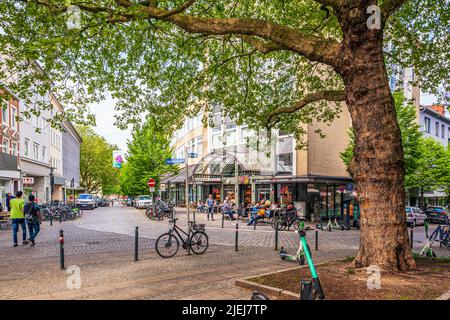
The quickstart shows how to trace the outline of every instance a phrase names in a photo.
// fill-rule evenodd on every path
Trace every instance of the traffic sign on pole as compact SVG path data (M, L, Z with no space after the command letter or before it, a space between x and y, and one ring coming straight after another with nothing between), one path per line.
M183 164L185 163L185 159L183 158L170 158L165 160L165 163L169 165L178 164Z
M155 187L156 183L156 181L154 179L150 178L147 183L150 188Z
M155 191L155 188L154 187L150 187L149 190L151 193Z

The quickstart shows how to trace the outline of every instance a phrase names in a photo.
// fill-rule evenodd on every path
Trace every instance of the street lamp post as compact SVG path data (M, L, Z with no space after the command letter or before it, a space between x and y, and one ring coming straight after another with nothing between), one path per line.
M52 204L53 200L54 184L54 170L55 168L51 166L50 169L50 201Z

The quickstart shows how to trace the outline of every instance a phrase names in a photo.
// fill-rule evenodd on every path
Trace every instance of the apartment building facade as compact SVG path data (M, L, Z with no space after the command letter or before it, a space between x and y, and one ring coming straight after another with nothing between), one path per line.
M315 122L306 126L307 150L297 150L295 138L291 134L277 130L272 133L272 139L269 144L265 132L258 133L251 130L245 125L238 125L231 119L224 116L219 106L208 115L211 125L204 127L201 120L203 113L185 120L184 125L173 135L171 143L176 158L186 158L186 152L195 154L197 158L188 158L189 202L204 201L210 193L221 202L227 197L239 205L245 205L266 199L283 204L294 203L306 217L312 220L318 220L320 215L343 216L344 203L355 198L354 186L339 155L347 146L349 141L348 130L351 124L348 112L344 105L342 113L330 126ZM162 196L180 204L185 202L186 167L182 166L178 175L162 177L163 192ZM315 132L319 127L327 137L321 138Z
M32 114L29 119L24 118L21 124L21 131L20 142L21 146L20 167L21 167L23 190L25 194L33 194L39 203L47 202L51 200L50 179L50 173L51 169L50 158L50 125L47 121L51 116L51 110L44 110L38 115ZM21 112L29 111L34 107L26 105L21 100L19 104ZM38 99L45 99L47 103L50 103L50 96L35 98Z
M0 202L4 210L6 210L6 195L9 193L14 194L20 187L20 168L19 163L20 141L20 125L16 118L19 116L19 103L15 98L8 99L1 98L5 92L0 91L0 174Z
M73 201L73 196L76 191L81 189L80 184L80 146L82 142L82 138L78 133L73 125L66 120L63 124L62 141L62 166L63 170L62 175L64 180L63 191L63 199L66 203L68 200Z

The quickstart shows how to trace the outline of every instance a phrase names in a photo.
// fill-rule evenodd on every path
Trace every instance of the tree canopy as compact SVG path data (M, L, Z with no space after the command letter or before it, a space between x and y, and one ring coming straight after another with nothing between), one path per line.
M113 150L118 150L117 146L109 144L104 137L97 134L91 127L83 126L79 126L76 128L83 140L80 149L80 184L88 193L96 193L100 192L104 195L114 194L117 193L118 175L117 169L112 167L112 156Z
M340 10L346 6L367 2L378 3L381 7L385 29L385 44L391 44L386 58L389 66L415 66L416 80L426 92L439 93L440 88L448 86L449 46L448 0L386 0L382 1L306 0L215 1L207 0L165 1L98 0L94 1L60 0L13 0L0 2L0 68L2 75L0 82L6 85L25 102L51 88L66 107L63 115L79 121L83 119L92 121L92 116L85 112L90 103L102 100L108 92L118 101L116 108L122 113L117 123L123 127L140 121L140 114L156 113L165 116L171 124L178 124L181 115L197 113L200 106L209 109L220 103L228 115L257 129L277 127L296 133L298 139L304 130L298 123L310 123L315 119L329 123L339 114L341 108L323 102L344 100L343 84L336 66L342 34L338 19ZM35 60L43 72L30 71L29 64ZM46 105L33 102L37 105L33 112L37 112ZM67 22L79 18L79 26ZM68 10L74 6L80 10Z
M148 194L149 190L146 182L151 178L155 179L157 183L156 188L159 188L160 179L163 174L176 172L176 167L165 164L165 160L171 157L171 149L169 146L169 138L170 130L164 130L164 124L155 119L149 117L143 125L136 126L132 133L132 140L127 142L128 149L128 153L126 157L126 161L120 172L120 191L122 195L135 196L142 194Z

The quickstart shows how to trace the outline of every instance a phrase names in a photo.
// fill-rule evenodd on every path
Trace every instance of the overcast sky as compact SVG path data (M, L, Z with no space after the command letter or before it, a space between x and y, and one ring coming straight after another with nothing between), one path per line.
M108 142L117 145L125 154L127 151L127 140L131 138L131 130L130 128L124 131L114 126L115 119L114 117L117 113L114 109L115 102L110 98L99 104L95 104L90 107L91 111L96 117L96 122L97 126L94 128L97 133L102 136L105 137Z
M114 126L115 119L114 117L117 113L114 109L115 102L110 98L99 104L95 104L91 106L91 112L96 115L96 121L97 125L95 129L96 132L106 138L109 143L116 144L125 154L127 151L127 140L131 138L131 130L130 128L124 131ZM433 95L425 94L421 94L421 105L428 105L433 104L436 100Z

